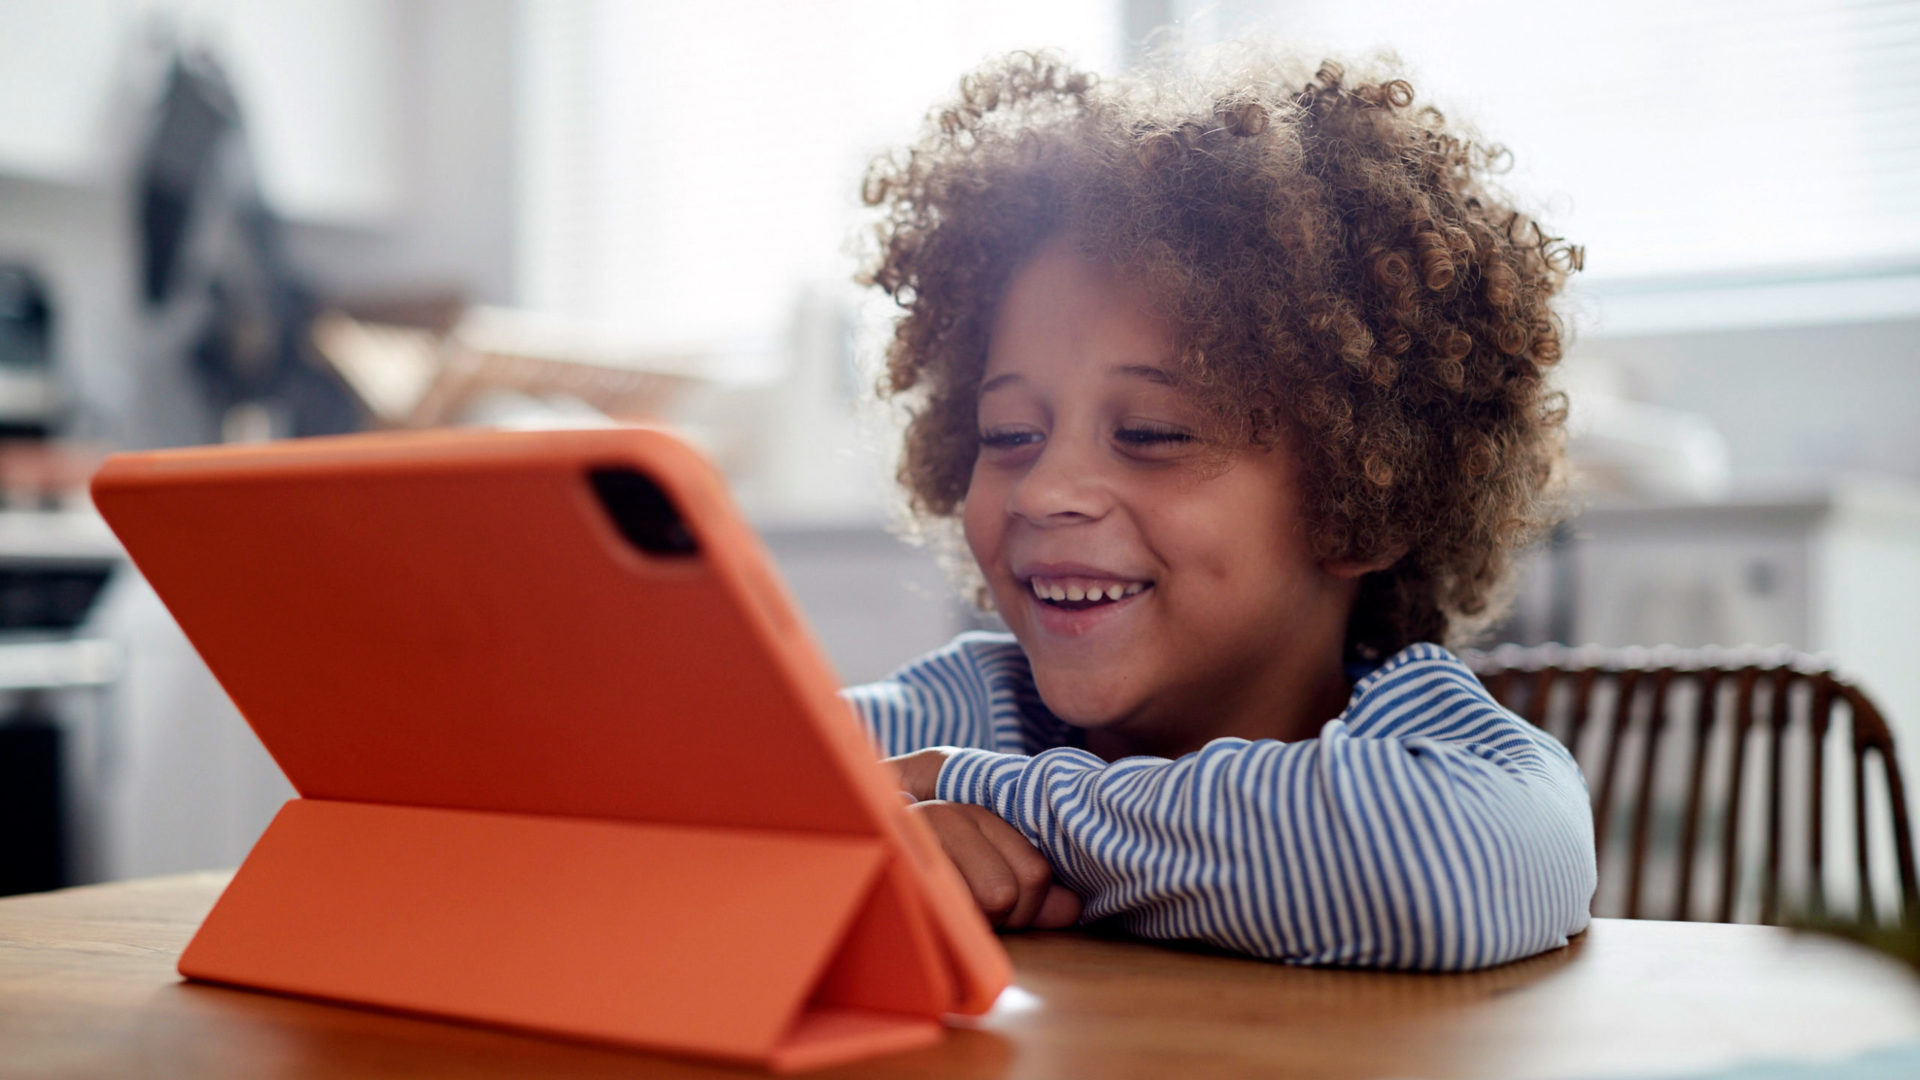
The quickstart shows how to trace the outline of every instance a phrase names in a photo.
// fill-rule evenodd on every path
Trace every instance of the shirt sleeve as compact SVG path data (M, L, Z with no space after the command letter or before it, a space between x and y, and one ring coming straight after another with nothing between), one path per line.
M1020 661L1020 655L1009 637L979 633L963 634L946 646L913 661L879 682L842 689L841 696L852 705L884 756L895 756L930 747L1017 750L1023 747L1016 707L1000 684L1003 668Z
M1469 970L1503 963L1561 945L1586 926L1596 876L1590 808L1578 767L1558 743L1493 703L1461 662L1436 647L1415 647L1363 681L1343 718L1328 722L1319 738L1291 743L1223 738L1176 760L1139 757L1108 763L1081 749L1055 748L1031 756L971 748L953 751L938 775L937 797L986 806L1021 830L1085 902L1083 922L1112 917L1137 936L1195 940L1265 958L1300 963L1416 970Z

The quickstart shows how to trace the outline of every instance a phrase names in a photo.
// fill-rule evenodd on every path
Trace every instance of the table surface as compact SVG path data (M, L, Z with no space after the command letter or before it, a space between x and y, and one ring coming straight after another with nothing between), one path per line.
M1464 975L1416 975L1306 969L1077 933L1032 933L1004 937L1017 977L991 1013L953 1028L940 1046L804 1075L823 1077L1256 1077L1592 1077L1677 1074L1763 1058L1831 1059L1920 1039L1920 979L1893 962L1843 942L1766 927L1602 919L1567 948L1492 970ZM173 971L179 953L224 886L228 874L207 873L126 882L0 900L0 1073L8 1077L491 1077L738 1076L755 1074L627 1051L187 982Z

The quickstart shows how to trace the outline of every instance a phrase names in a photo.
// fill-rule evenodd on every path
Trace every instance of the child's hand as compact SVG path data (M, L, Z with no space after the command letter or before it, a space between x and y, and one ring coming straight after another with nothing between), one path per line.
M916 801L934 799L936 779L948 755L937 749L930 748L903 755L883 759L883 763L893 768L898 776L901 788Z
M1081 898L1054 880L1050 862L1016 828L983 806L941 801L921 801L906 807L936 833L944 850L968 884L976 902L994 927L1007 930L1064 928L1074 925L1082 910Z

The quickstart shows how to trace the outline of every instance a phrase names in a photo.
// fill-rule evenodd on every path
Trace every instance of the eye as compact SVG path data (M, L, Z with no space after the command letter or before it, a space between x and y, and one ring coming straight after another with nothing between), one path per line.
M1002 450L1018 448L1039 441L1040 437L1039 432L1023 429L1008 429L1000 428L981 432L978 438L980 446L989 449Z
M1174 426L1134 422L1116 430L1114 438L1123 445L1134 448L1145 448L1168 447L1191 443L1197 440L1192 433Z

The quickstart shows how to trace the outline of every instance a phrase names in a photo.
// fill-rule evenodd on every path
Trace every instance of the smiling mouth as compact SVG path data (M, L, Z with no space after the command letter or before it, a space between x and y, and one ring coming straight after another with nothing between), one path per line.
M1128 581L1108 579L1033 577L1026 584L1036 600L1053 608L1065 611L1084 611L1112 604L1137 595L1154 587L1151 581Z

